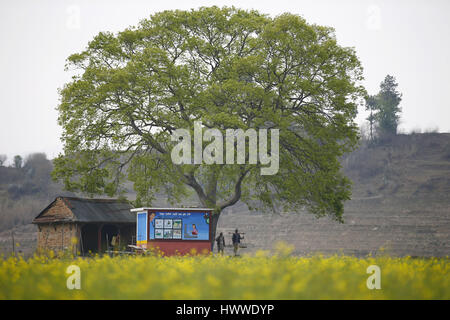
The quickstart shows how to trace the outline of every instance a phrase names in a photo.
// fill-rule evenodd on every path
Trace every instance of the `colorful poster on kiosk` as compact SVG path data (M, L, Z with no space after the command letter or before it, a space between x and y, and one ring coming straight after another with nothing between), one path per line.
M139 212L141 213L137 213L137 234L136 243L138 246L141 245L146 244L147 240L147 212Z
M209 241L209 212L165 212L148 212L149 226L149 240L204 240Z

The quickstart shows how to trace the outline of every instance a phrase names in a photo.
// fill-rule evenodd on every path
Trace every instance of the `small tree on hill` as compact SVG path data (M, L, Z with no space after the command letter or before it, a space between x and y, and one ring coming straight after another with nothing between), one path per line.
M381 135L396 135L399 122L401 109L399 106L401 99L402 95L397 89L398 84L396 82L394 76L387 75L384 80L380 85L380 89L381 89L376 98L377 110L376 118Z
M369 122L369 140L372 141L374 140L374 132L375 120L375 113L377 110L377 97L372 95L366 98L366 111L370 111L370 115L366 118Z
M381 139L397 134L397 130L400 118L401 109L399 106L402 95L397 89L398 84L393 76L387 75L384 80L380 85L380 90L377 95L366 96L366 110L371 112L366 119L369 123L370 131L370 140L373 142L377 137Z
M13 164L14 168L18 169L22 168L23 159L22 158L20 155L16 155L14 158L14 162Z
M4 166L3 165L7 159L7 156L5 154L1 154L0 157L0 166Z

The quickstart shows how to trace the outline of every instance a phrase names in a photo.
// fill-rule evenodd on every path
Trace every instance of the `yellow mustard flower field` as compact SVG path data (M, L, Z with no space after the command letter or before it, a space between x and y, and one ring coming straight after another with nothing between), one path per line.
M258 254L239 257L221 256L214 254L203 256L196 255L180 257L141 256L76 258L58 258L51 256L38 256L28 259L13 257L0 259L0 299L450 299L450 266L448 258L400 258L385 256L361 258L338 255L326 257L321 255L298 257L282 254L268 255L265 251ZM379 288L369 289L367 282L377 283L368 279L372 274L367 272L368 266L378 265L380 271L378 284ZM77 266L79 273L78 282L72 277L78 273L70 266Z

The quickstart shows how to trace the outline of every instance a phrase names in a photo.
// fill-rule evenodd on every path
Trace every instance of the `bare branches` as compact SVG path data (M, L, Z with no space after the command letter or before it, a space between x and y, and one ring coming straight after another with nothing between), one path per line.
M161 153L164 154L168 151L163 148L161 146L149 133L144 133L136 124L134 118L130 115L129 114L130 124L135 131L147 141L150 145Z

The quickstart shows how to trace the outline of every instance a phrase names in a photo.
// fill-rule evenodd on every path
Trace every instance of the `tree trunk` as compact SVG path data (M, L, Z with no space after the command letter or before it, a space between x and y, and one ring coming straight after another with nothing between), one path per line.
M211 250L213 253L214 247L214 245L216 237L216 233L217 225L219 220L220 214L220 212L218 213L213 212L211 215L211 222L210 220L211 226Z

